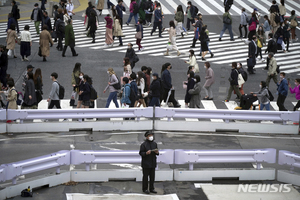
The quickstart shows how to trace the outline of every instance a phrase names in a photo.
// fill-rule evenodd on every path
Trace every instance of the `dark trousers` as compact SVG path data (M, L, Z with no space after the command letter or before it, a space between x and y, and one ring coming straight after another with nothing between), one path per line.
M196 40L194 36L192 46L195 47L197 40L197 38ZM199 38L200 44L201 42Z
M69 46L71 50L73 56L77 55L76 54L76 52L74 48L74 47ZM63 49L62 55L65 55L65 53L67 49L68 46L65 45Z
M119 18L119 22L121 26L121 29L123 29L123 18Z
M153 28L151 32L152 35L154 31L155 32L158 26L159 31L159 35L161 38L162 28L162 22L161 21L159 22L154 22Z
M7 87L7 83L6 76L7 72L6 74L7 68L5 67L6 68L3 67L1 68L0 69L0 80L4 87Z
M277 106L279 107L279 111L287 111L287 110L284 106L284 102L286 98L287 97L279 93L277 100Z
M239 27L240 37L242 37L242 28L244 28L245 34L244 38L245 37L246 39L247 35L247 25L241 25L241 23Z
M58 45L57 47L60 51L62 48L62 43L63 37L59 35L57 36L58 38Z
M49 105L48 108L48 109L52 109L55 105L57 109L61 109L60 102L60 100L51 100Z
M118 37L119 41L120 44L123 45L122 38L121 36L113 36L113 40L116 38L114 37Z
M286 45L286 51L288 51L289 47L289 38L284 38L284 42Z
M258 47L257 48L257 52L256 56L257 58L259 54L262 59L262 49Z
M92 37L93 41L95 41L95 32L90 32L90 36Z
M191 19L187 18L187 30L190 30L190 23L193 23L191 24L195 23L194 17L193 19Z
M143 39L136 39L136 43L138 46L139 51L142 47L141 44L141 40Z
M152 14L145 14L145 18L146 22L150 22L151 24L152 18Z
M143 191L148 190L148 177L150 177L150 188L149 186L150 191L153 191L154 189L155 172L155 168L143 168L143 176L142 189Z
M152 97L149 104L149 107L151 107L155 106L160 107L160 98L158 97Z
M169 98L168 102L165 103L172 102L175 107L176 105L177 107L178 103L175 98L174 96L176 95L174 95L175 91L173 89ZM164 87L164 91L163 100L166 101L168 96L169 89L165 89Z
M300 101L299 99L296 105L293 110L295 111L298 110L299 106L300 108Z
M17 34L18 32L19 34L19 30L18 19L14 18L16 23Z

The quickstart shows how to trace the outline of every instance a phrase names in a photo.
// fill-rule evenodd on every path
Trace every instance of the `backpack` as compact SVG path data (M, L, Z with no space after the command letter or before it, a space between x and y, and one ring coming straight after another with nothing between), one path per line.
M277 65L276 70L276 71L279 75L280 71L280 67L281 66Z
M277 13L275 15L275 21L277 24L280 23L281 19L280 15Z
M271 47L270 51L276 53L277 53L277 43L273 40L268 41L271 42Z
M90 85L90 94L91 92L90 99L92 100L96 100L98 98L97 91L92 87L94 86Z
M150 1L149 0L146 4L145 9L146 10L150 12L153 12L154 11L154 7L152 2Z
M199 9L195 6L193 6L194 8L195 15L197 15L199 11Z
M229 18L229 14L228 14L224 16L223 19L223 23L227 24L231 24L231 19Z
M58 25L59 32L64 33L65 33L65 25L64 21L61 20Z
M23 92L19 92L15 89L12 90L15 90L17 93L17 100L16 101L17 105L22 105L24 97L22 93Z
M16 14L16 18L19 19L20 19L20 12L19 8L15 9L17 10Z
M133 12L135 14L137 14L139 11L139 6L136 2L134 5Z
M132 103L133 103L137 100L138 100L137 94L136 94L131 86L127 86L130 87L130 94L129 98L131 102Z
M32 197L33 196L33 192L29 191L27 190L29 189L25 189L21 191L21 197Z
M247 81L248 76L246 72L244 71L242 71L241 74L245 82Z
M121 85L118 77L116 75L116 77L118 81L118 83L113 85L112 86L117 90L121 89Z
M274 100L274 96L272 94L269 89L267 89L268 91L269 100L272 101Z
M58 95L59 99L63 99L64 97L65 92L65 88L56 81L55 81L58 85L59 86L59 90Z

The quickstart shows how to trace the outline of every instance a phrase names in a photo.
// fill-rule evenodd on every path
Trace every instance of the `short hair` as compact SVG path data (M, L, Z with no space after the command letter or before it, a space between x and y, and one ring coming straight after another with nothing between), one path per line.
M48 15L48 12L46 11L44 11L44 14Z
M208 68L210 68L210 63L209 62L205 62L205 66Z
M284 72L280 72L281 75L285 76L287 74Z
M236 62L232 62L232 67L237 68L237 63Z
M56 80L58 78L58 74L55 72L54 72L50 75L53 76Z
M11 30L15 30L15 24L11 24L10 27Z
M275 4L276 4L276 0L273 0L272 3Z
M291 15L295 15L295 10L292 10L291 13Z
M89 76L85 74L84 76L83 74L83 78L87 80L89 79Z
M14 86L14 82L11 80L7 82L7 84L10 88Z
M48 28L48 26L47 25L43 25L42 30L47 30Z
M271 38L273 38L273 34L271 33L270 33L267 35Z
M118 4L119 3L123 2L123 0L118 0Z
M191 1L188 1L187 4L192 5Z
M69 25L72 21L72 19L68 19L68 23Z
M35 3L34 6L36 7L40 4L37 3Z
M268 55L272 57L274 57L274 53L273 52L269 52L269 54Z
M148 67L144 66L142 66L141 69L141 71L144 71L148 69Z
M247 9L243 8L242 7L242 11L245 11Z
M201 79L199 75L195 75L194 78L195 78L197 83L201 81Z
M169 26L175 28L175 24L173 20L172 19L169 23Z
M136 74L137 73L133 72L130 74L130 78L133 80L137 79L136 78Z
M30 29L29 25L25 25L24 30L29 30Z
M123 83L124 81L126 84L130 82L129 81L128 77L123 77L122 81L123 79Z

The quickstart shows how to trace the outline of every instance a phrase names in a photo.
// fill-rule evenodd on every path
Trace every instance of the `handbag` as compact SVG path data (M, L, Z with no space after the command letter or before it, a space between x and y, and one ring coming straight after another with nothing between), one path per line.
M42 97L41 91L39 90L37 90L36 93L36 99L38 104L40 101L42 101L43 98Z
M254 20L249 27L248 29L249 31L253 31L256 30L256 23Z
M15 44L16 42L19 46L21 43L21 39L17 38L16 40L15 38Z
M41 48L42 47L39 47L38 54L41 58L42 57Z
M12 51L13 52L10 48L7 54L8 56L12 56L13 55Z
M297 25L297 21L294 19L292 19L290 23L291 28L292 27L296 27Z
M262 44L261 44L260 40L258 40L257 45L259 48L262 48Z
M284 38L280 37L277 39L277 44L281 45L283 41L283 39Z
M135 53L133 57L133 62L136 63L140 60L139 59L137 55Z
M172 50L173 46L172 46L171 42L168 42L167 44L167 48L168 50Z
M252 58L248 58L250 59L247 59L247 66L255 66L256 62L256 60Z
M138 39L142 39L142 33L143 32L139 31L135 34L135 38ZM141 26L140 29L141 31Z
M238 74L238 83L240 89L245 82L241 73L239 73L236 69L236 71Z

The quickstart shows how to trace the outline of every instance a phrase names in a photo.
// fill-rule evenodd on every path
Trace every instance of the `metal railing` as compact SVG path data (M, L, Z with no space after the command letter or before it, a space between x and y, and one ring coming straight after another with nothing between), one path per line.
M258 171L261 168L261 162L274 163L276 162L276 149L262 149L244 150L240 149L232 150L187 150L175 149L175 159L174 164L189 164L189 170L193 170L193 165L196 163L256 163Z
M282 165L286 165L290 166L290 172L293 173L294 167L300 168L300 154L297 154L289 151L281 150L280 149L278 156L278 164Z
M84 164L87 166L85 167L86 171L90 171L90 165L93 164L99 164L108 163L112 164L117 163L141 163L141 156L139 155L139 151L134 150L128 151L123 151L119 150L113 151L99 151L83 150L85 151L77 150L72 150L71 153L71 164L75 165ZM173 164L174 162L174 150L168 149L164 149L166 150L161 150L159 151L159 155L157 158L157 163Z
M222 109L216 110L194 109L159 108L155 108L155 117L162 118L168 118L168 122L173 118L186 118L209 119L223 119L227 123L229 123L229 120L253 120L257 121L261 120L272 121L282 121L284 125L288 121L299 122L299 112L295 112L271 111L273 112L268 111L238 110L226 110Z

